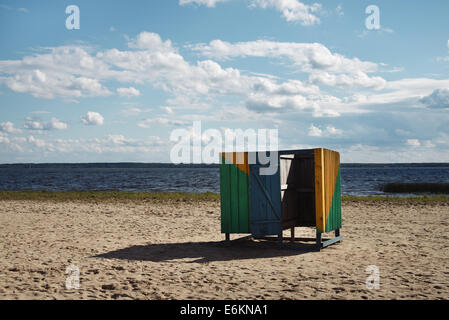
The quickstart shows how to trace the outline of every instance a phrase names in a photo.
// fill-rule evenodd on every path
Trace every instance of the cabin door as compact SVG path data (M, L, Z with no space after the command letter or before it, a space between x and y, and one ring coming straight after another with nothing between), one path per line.
M281 191L280 180L280 171L278 165L275 173L271 175L263 175L260 170L262 166L258 164L250 165L250 173L249 177L250 183L250 226L251 234L256 238L271 235L280 235L282 231Z

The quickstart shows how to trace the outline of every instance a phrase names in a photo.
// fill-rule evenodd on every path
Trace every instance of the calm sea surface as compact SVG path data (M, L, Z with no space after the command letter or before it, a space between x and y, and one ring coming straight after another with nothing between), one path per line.
M158 167L154 164L149 165L141 164L80 164L76 165L64 164L56 165L0 165L0 190L11 190L15 191L26 190L64 191L77 190L90 190L149 191L190 192L197 193L210 192L219 193L219 167L212 166L195 168L189 167L180 168L169 165L162 165ZM341 169L342 187L342 193L346 195L380 195L384 194L380 189L383 184L391 182L442 182L449 183L449 164L433 164L423 165L419 164L401 165L396 164L374 165L348 165L343 164Z

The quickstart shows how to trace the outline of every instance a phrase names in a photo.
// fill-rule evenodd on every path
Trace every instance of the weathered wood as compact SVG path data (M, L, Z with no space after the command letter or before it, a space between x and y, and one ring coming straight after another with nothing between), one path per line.
M321 231L325 231L325 213L326 205L325 194L324 171L324 149L320 148L315 150L315 196L316 218L316 225Z

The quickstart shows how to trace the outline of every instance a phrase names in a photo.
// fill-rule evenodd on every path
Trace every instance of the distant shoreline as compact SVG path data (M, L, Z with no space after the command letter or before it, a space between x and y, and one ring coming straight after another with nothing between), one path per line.
M126 192L116 191L112 192L94 191L64 191L58 192L36 191L0 191L0 201L15 200L55 201L144 201L157 200L194 201L217 201L221 198L219 194L209 192L203 193L162 192ZM402 197L392 196L342 196L342 201L347 202L383 202L404 203L408 202L419 203L449 203L449 197L442 195L432 195L430 196Z
M3 168L218 168L219 164L184 164L162 163L151 163L129 162L114 162L112 163L10 163L0 164L0 169ZM442 163L342 163L341 168L351 168L364 167L381 168L386 167L390 168L399 167L421 167L444 168L449 167L449 163L444 162Z

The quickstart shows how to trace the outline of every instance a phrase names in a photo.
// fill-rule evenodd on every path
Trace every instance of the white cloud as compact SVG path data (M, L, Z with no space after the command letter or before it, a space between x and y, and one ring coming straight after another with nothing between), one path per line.
M308 135L314 137L321 137L323 132L322 131L322 130L312 124L311 125L309 128L309 132Z
M8 122L4 122L0 123L0 132L3 132L11 134L21 133L21 130L14 127L14 125L12 122L6 121Z
M120 113L126 116L136 116L142 113L146 113L152 111L151 109L144 109L146 110L133 106L131 106L121 111Z
M431 98L425 99L425 98L432 94L435 90L449 87L449 79L437 80L439 79L421 78L408 78L406 79L397 80L387 82L383 91L379 93L375 93L368 95L359 95L360 99L359 100L347 99L345 100L348 107L352 106L352 109L358 109L366 107L364 106L377 107L382 106L387 107L391 105L397 106L402 105L404 110L408 111L412 108L423 108L423 100L429 102Z
M16 8L18 7L12 7L7 5L1 4L0 3L0 8L3 9L4 9L12 11L18 11L23 13L27 13L30 11L26 8L22 7Z
M328 126L327 125L326 130L330 135L340 135L344 132L343 131L332 126Z
M128 87L130 88L118 88L117 91L120 96L127 97L135 97L140 96L141 92L133 87Z
M417 147L421 146L421 144L419 140L417 139L408 139L406 142L406 144L413 147Z
M82 122L86 125L91 125L95 126L99 125L103 125L104 121L104 119L102 115L97 112L95 112L89 111L85 116L81 117Z
M61 121L55 118L52 118L48 124L47 124L50 129L63 130L67 129L67 123Z
M441 109L449 109L449 89L436 89L430 95L426 96L419 101L424 104L428 107L430 108Z
M356 57L347 57L332 51L322 44L269 41L265 40L231 43L216 39L208 44L193 44L190 48L204 55L206 59L188 63L169 40L163 40L157 33L143 32L128 41L128 49L120 50L114 48L93 53L93 48L68 46L45 49L49 52L24 57L20 60L0 60L0 82L18 92L27 92L37 97L46 98L56 97L77 98L113 94L102 84L112 80L127 84L117 90L118 94L137 95L130 84L148 84L170 95L164 104L167 114L181 109L210 110L215 106L219 109L230 103L226 100L239 101L231 107L237 109L247 106L245 112L254 116L265 113L274 115L290 112L310 113L315 117L334 117L347 113L371 112L377 106L391 104L402 104L408 108L423 108L419 100L430 95L438 88L449 88L449 80L421 79L405 79L388 82L375 75L384 64L361 60ZM244 72L232 67L225 68L210 58L223 60L238 57L261 57L286 61L289 71L306 73L304 80L287 80L270 75ZM215 117L229 118L231 113L215 112ZM143 110L135 107L129 110L129 114L140 114ZM81 87L75 84L82 79L90 79ZM88 117L83 117L83 123L90 124ZM238 112L232 115L240 119ZM339 93L348 95L340 98ZM360 93L360 88L368 89Z
M41 121L40 119L36 118L27 117L24 126L25 129L38 131L55 130L64 130L68 128L68 126L66 122L61 121L56 118L52 118L50 121L46 122Z
M163 41L159 34L151 32L143 32L139 33L137 37L128 42L128 47L135 49L145 49L150 50L154 52L165 52L169 53L173 52L172 44L170 40Z
M264 9L271 8L281 12L281 16L288 22L298 22L304 26L309 26L319 24L320 20L317 14L321 11L322 7L318 2L311 5L308 5L298 0L248 0L249 4L249 8L259 8ZM182 6L190 4L199 5L197 6L203 5L210 8L215 7L217 3L228 2L231 0L179 0L179 4Z
M312 137L326 137L338 135L340 135L344 132L342 130L338 129L331 125L328 125L324 130L318 127L313 124L311 124L309 128L309 130L308 135Z
M20 60L0 61L0 81L6 84L14 91L30 93L37 97L79 97L108 95L112 93L102 85L102 81L114 80L119 82L148 83L171 94L166 106L175 109L204 109L214 105L217 97L236 97L248 107L259 112L284 112L290 110L299 110L312 113L316 116L336 116L344 112L354 111L341 104L340 99L321 92L318 84L324 83L328 85L375 87L382 85L383 79L365 75L377 71L377 64L348 58L331 52L321 44L284 43L265 41L259 41L232 44L218 40L212 41L209 46L199 45L192 47L206 55L215 57L230 58L236 56L265 56L269 58L286 58L292 61L294 67L301 71L311 73L308 81L290 80L285 81L269 75L247 75L234 68L223 68L217 62L210 60L203 60L192 63L187 62L169 40L162 40L158 33L142 32L128 42L129 50L122 51L115 49L100 51L93 55L89 53L89 48L79 47L62 47L50 48L48 53L25 57ZM118 93L124 95L138 95L133 87L119 88ZM82 89L73 84L81 79L90 79Z
M27 140L28 143L32 144L37 147L40 148L48 147L51 148L51 144L46 143L44 140L36 138L33 136L29 136Z
M187 121L177 120L159 117L157 118L149 118L138 122L138 126L142 128L150 128L152 124L166 125L171 126L178 126L187 125L188 123Z
M339 4L336 8L335 10L338 16L344 16L344 13L343 8L341 4Z
M58 153L70 153L71 155L82 154L84 158L86 153L98 154L109 153L142 153L161 152L165 150L169 144L157 136L151 136L144 139L138 139L128 138L120 134L106 136L102 138L86 139L58 139L46 140L37 138L33 136L9 139L0 135L0 143L3 144L5 149L8 148L12 151L22 153L30 153L37 152L41 158L43 152L49 152L53 154Z
M11 143L10 142L9 138L8 138L7 134L0 132L0 143L7 144Z
M322 8L321 4L315 3L311 5L307 5L300 1L296 0L252 0L249 7L269 8L273 8L282 13L282 17L287 21L296 21L300 22L304 26L309 26L320 23L320 19L316 15Z
M174 114L173 108L172 107L164 106L166 107L160 107L168 114Z
M279 59L286 58L293 63L293 68L310 74L309 80L313 83L323 84L331 86L356 86L379 89L385 86L386 82L382 77L371 77L367 74L379 71L379 64L373 62L363 61L357 58L348 58L340 54L331 52L328 48L321 44L317 43L309 43L277 42L265 40L261 40L245 42L231 43L219 40L213 40L208 45L204 44L198 44L189 47L193 50L200 52L203 56L219 59L228 59L238 57L262 57Z
M84 48L72 46L63 46L46 49L47 53L40 53L33 56L27 56L20 60L0 60L0 83L4 84L11 90L22 93L28 93L37 98L42 98L51 99L56 97L73 98L104 96L110 95L112 93L100 83L107 69L106 65L94 57L90 56Z
M382 26L378 29L374 29L372 30L364 29L363 31L359 32L357 32L357 36L360 38L364 38L369 35L373 33L379 34L383 34L385 33L390 34L394 33L394 30L390 28Z
M222 2L226 2L230 0L179 0L179 5L183 6L185 5L192 4L199 5L203 5L207 7L215 7L216 4Z

